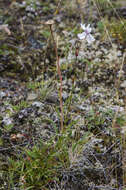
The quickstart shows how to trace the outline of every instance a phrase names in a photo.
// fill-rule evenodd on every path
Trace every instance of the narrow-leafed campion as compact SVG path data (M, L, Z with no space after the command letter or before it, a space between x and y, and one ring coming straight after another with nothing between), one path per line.
M86 28L85 24L81 24L81 28L85 31L83 32L79 34L78 33L78 38L81 40L86 39L89 44L90 44L95 41L94 37L90 34L92 29L90 26L90 24L88 24Z

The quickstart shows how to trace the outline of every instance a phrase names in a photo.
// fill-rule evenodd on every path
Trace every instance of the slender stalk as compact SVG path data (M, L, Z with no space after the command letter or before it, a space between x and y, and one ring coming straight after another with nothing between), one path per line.
M60 99L60 103L61 117L61 133L63 130L63 109L62 94L62 76L60 68L59 59L57 46L56 42L54 38L52 27L52 25L50 25L50 29L52 38L53 40L55 52L56 57L57 71L59 76L60 82L60 89L59 93Z

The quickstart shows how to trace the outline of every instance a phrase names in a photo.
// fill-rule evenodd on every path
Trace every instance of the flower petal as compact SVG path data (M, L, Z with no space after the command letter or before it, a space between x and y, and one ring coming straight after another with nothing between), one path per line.
M84 39L86 37L86 33L84 32L82 33L81 33L77 35L80 40Z
M85 24L81 24L81 27L84 31L86 29Z
M91 33L92 27L91 29L90 24L88 24L88 26L86 28L87 32L90 33Z
M86 29L88 33L91 33L92 29L90 28L88 28Z
M90 44L94 41L95 41L94 37L90 34L89 33L86 37L87 42Z
M88 23L87 28L90 28L90 24L89 25Z

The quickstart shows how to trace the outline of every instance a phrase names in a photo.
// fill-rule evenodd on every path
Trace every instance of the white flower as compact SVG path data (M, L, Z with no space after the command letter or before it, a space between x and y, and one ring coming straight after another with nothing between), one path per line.
M92 29L91 28L89 23L86 28L85 24L81 24L81 28L85 31L83 33L79 34L78 33L78 38L81 40L86 39L89 44L90 44L95 41L94 37L90 34Z

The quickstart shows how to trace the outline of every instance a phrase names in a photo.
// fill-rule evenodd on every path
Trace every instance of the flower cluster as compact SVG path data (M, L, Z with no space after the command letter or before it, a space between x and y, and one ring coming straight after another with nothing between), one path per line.
M80 34L78 34L78 38L81 40L86 39L89 44L90 44L95 41L94 37L90 34L92 29L91 28L89 23L86 28L85 24L81 24L81 28L85 31Z

